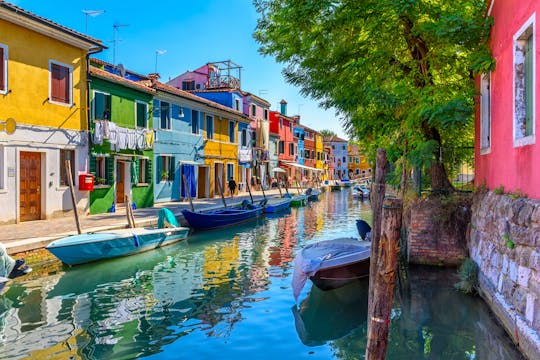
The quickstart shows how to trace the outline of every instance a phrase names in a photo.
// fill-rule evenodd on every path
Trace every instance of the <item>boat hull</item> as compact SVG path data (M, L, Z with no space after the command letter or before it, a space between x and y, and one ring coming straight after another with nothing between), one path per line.
M264 212L267 213L274 213L283 211L289 208L292 199L280 199L280 201L274 201L270 200L264 208Z
M77 235L56 240L49 244L46 249L67 265L75 265L134 254L150 250L171 244L186 239L190 228L180 227L175 228L153 229L138 228L99 233L92 233Z
M290 206L303 206L306 204L307 198L305 195L296 195L298 196L293 196L291 201Z
M326 291L336 289L344 286L350 283L369 276L370 260L369 258L363 260L341 266L337 266L332 268L321 269L314 275L309 278L320 290Z
M237 209L226 209L215 211L197 213L187 210L183 210L182 213L189 226L197 230L210 230L217 229L245 222L256 218L262 214L264 208L257 206L256 208L247 210Z

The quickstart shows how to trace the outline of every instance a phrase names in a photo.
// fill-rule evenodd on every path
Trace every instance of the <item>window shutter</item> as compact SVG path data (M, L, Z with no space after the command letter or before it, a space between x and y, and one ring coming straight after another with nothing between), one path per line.
M89 170L91 174L97 175L96 170L96 160L95 156L90 155L89 160Z
M145 176L145 180L147 183L151 183L152 181L152 159L151 157L147 159L146 163Z
M174 157L170 157L169 170L169 180L174 181L175 177L175 157L173 156Z
M534 68L533 59L533 35L530 35L527 40L526 44L525 63L525 99L526 103L525 132L525 136L532 135L533 131L533 120L533 90L534 83L533 72Z
M142 103L137 103L137 127L138 127L146 128L147 121L146 120L147 115L146 112L146 105Z
M105 160L105 178L107 179L107 183L108 185L112 185L114 181L114 158L112 157L106 157Z
M162 158L163 157L160 156L156 157L156 183L158 183L161 181L162 165Z
M5 55L4 48L1 48L0 46L0 91L5 91L6 89L5 82L6 76L5 61L4 57Z
M69 74L69 70L67 67L61 66L57 64L51 64L51 100L64 103L69 103L70 101L69 97L70 91Z

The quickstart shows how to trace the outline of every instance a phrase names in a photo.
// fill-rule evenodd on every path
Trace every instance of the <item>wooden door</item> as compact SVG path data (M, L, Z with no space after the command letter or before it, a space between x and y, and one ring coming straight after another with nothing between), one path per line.
M125 163L123 162L117 162L116 169L116 202L117 206L121 205L120 206L125 204L125 186L124 182L125 180Z
M198 177L197 182L198 194L198 198L204 198L208 197L206 193L207 180L207 176L206 174L207 168L202 166L198 166Z
M26 221L37 220L41 219L41 153L37 152L20 152L20 221Z

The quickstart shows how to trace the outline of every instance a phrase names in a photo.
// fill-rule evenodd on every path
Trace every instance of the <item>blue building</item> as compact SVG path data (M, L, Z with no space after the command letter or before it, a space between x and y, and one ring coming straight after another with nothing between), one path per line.
M303 128L299 127L294 127L293 132L294 136L297 140L297 163L301 165L304 165L304 142L305 132Z

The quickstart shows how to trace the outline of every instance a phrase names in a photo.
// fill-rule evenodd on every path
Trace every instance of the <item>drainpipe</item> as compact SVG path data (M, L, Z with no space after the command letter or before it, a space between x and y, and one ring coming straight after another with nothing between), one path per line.
M90 59L89 61L90 56L101 52L105 49L101 47L97 47L99 48L94 48L89 50L86 55L86 63L87 67L86 72L87 80L86 78L87 84L86 88L87 94L86 93L87 116L88 139L89 149L89 155L90 157L90 152L91 138L90 133L91 126L91 121L90 98Z

